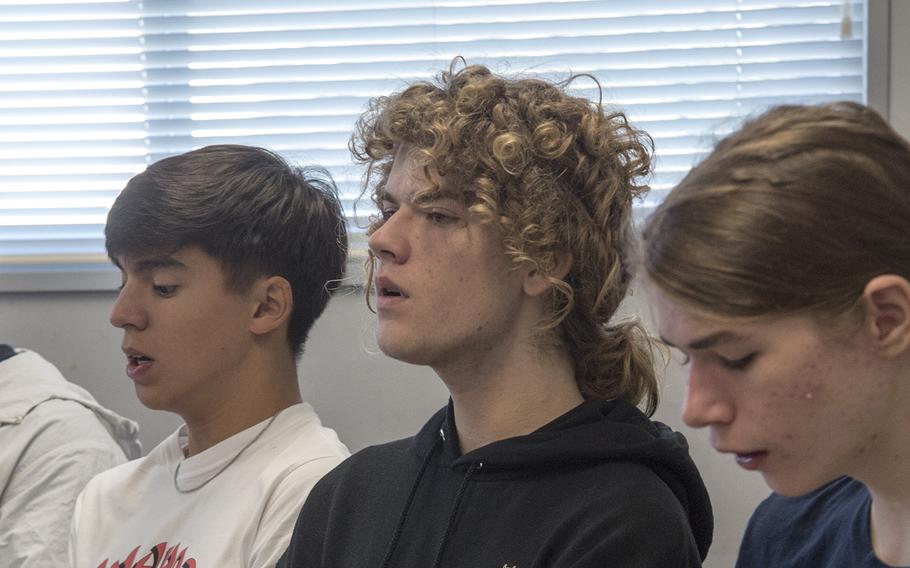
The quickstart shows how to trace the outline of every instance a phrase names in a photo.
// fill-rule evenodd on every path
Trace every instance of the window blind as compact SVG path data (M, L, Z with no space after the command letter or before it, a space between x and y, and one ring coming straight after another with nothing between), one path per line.
M351 164L347 146L353 124L371 97L388 94L415 80L430 78L459 55L503 73L563 80L571 73L590 73L601 83L603 103L623 108L634 123L654 136L658 160L651 191L642 206L652 207L718 139L746 116L778 102L864 101L864 2L836 0L774 1L770 0L498 1L343 0L304 2L297 0L98 0L89 2L0 0L0 290L105 287L115 282L103 251L103 227L107 210L126 181L154 160L210 144L237 143L269 147L295 163L324 165L333 173L351 221L352 243L362 251L364 218L372 212L368 203L357 203L362 172ZM576 95L599 97L594 82L581 78L569 87Z

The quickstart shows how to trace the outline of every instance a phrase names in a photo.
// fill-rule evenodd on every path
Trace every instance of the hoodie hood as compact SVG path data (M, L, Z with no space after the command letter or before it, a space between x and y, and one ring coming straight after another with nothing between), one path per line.
M68 400L81 404L95 414L124 452L128 459L135 459L141 455L141 446L138 440L138 428L136 423L117 414L101 406L87 391L65 379L56 367L34 352L22 349L15 350L15 355L10 355L10 347L3 345L0 350L6 357L0 359L0 426L20 424L29 412L42 403L52 400Z
M537 475L542 469L584 467L609 461L640 463L654 471L670 488L688 516L690 525L702 558L706 555L713 536L713 515L708 494L697 468L689 456L688 445L683 435L672 430L664 424L650 420L636 407L624 400L606 401L587 401L548 424L529 434L495 442L461 455L451 399L448 406L440 411L427 423L414 440L415 450L419 457L439 466L468 471L477 479L485 476L514 477Z

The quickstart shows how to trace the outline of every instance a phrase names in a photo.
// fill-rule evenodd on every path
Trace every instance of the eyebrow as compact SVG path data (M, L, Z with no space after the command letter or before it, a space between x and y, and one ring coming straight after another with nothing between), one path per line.
M721 344L742 340L743 336L727 331L720 331L694 341L689 343L686 348L690 350L699 350L714 347ZM666 344L673 347L678 347L661 335L660 339Z
M411 200L416 205L426 204L426 203L439 200L449 199L460 202L462 201L459 194L453 191L447 191L440 188L421 192Z
M165 256L161 257L152 257L139 259L133 263L133 270L138 273L147 273L159 269L172 268L185 269L186 265L172 256ZM119 260L115 260L115 264L119 269L124 270Z
M457 192L451 191L446 191L442 189L433 189L420 192L414 197L407 200L414 205L420 205L437 200L450 199L461 202L460 196ZM392 194L386 191L381 191L376 196L376 201L380 203L386 202L398 205L399 201Z

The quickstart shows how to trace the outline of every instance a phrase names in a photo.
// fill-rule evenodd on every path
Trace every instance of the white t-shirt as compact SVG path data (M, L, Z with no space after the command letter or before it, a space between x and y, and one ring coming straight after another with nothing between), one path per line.
M309 491L320 478L350 454L332 429L324 428L310 404L302 403L284 410L264 432L269 420L259 423L190 458L184 458L185 426L170 436L144 457L94 477L77 500L73 521L70 546L71 565L75 568L111 568L123 564L128 568L171 566L195 568L272 568L286 548L298 514ZM179 493L175 487L175 470L180 463L178 485L184 491L203 486L190 493ZM261 436L237 457L239 451L261 432ZM214 475L236 457L235 461Z

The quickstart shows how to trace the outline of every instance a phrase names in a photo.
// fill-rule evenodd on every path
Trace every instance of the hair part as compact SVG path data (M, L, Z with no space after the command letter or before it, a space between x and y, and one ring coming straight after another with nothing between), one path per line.
M484 66L472 65L455 72L457 60L433 82L418 82L391 96L376 98L358 122L350 146L355 160L367 166L364 191L378 204L383 194L397 146L405 143L413 147L412 156L436 192L441 179L447 192L456 191L473 214L500 227L505 251L515 265L528 262L545 274L552 274L561 255L570 252L574 260L566 278L549 277L553 287L550 317L540 326L544 333L569 350L575 362L576 379L584 397L610 399L624 397L653 412L659 396L652 360L650 339L637 322L610 324L632 280L628 252L633 199L648 190L639 180L650 173L652 142L647 135L631 126L622 112L604 110L601 104L566 94L566 83L558 85L540 79L511 79L496 75ZM383 222L377 218L369 230L374 232ZM370 273L374 259L371 254L367 262Z
M853 311L868 281L881 274L896 274L910 279L910 239L905 235L910 222L910 146L874 111L858 103L843 102L814 106L781 106L765 112L719 143L711 154L689 173L652 215L644 232L644 267L649 279L668 295L708 312L733 317L755 317L804 313L833 317Z
M170 254L187 246L197 246L219 262L224 272L227 290L243 293L260 277L281 276L291 284L293 307L288 326L288 342L295 357L300 355L309 330L322 312L344 272L347 247L345 221L334 184L328 173L320 168L291 166L277 154L266 149L236 145L213 145L158 161L130 180L111 208L105 230L107 253L111 257Z

